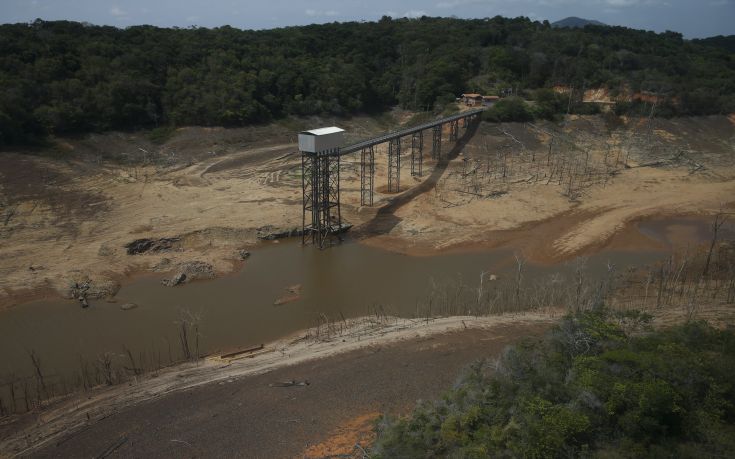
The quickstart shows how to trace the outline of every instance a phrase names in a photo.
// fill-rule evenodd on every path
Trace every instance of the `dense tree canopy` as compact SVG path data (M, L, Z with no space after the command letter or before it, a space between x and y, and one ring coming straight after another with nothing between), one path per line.
M507 87L522 91L561 84L583 87L606 86L615 90L650 90L670 96L681 113L704 114L735 111L735 55L725 46L683 40L681 35L670 32L659 34L616 27L591 26L584 29L552 29L547 22L501 18L466 20L444 18L392 19L386 17L377 22L324 24L259 31L240 30L231 27L174 29L140 26L123 29L63 21L0 25L0 144L28 143L56 134L175 125L242 125L285 116L323 113L340 114L384 109L397 103L412 109L432 109L467 89L492 93Z
M629 457L651 458L690 457L730 457L735 448L735 333L731 330L717 330L704 323L689 323L660 331L645 331L650 317L633 312L624 313L596 310L568 316L542 340L525 342L505 352L490 374L488 366L479 363L440 401L422 404L407 418L382 423L372 457L441 457L482 458L487 457L562 458L585 457L606 458Z

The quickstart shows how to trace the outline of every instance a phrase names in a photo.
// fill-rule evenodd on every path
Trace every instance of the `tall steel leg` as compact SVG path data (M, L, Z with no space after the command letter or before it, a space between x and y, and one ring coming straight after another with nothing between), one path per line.
M302 244L306 244L307 240L307 233L310 237L313 226L313 201L315 194L313 169L315 166L315 156L311 154L302 153L301 157L302 161L302 200L303 204L302 225ZM307 225L307 213L310 219Z
M411 175L421 177L422 175L423 147L423 131L416 132L418 133L413 133L412 137L411 148Z
M441 125L433 127L433 132L432 154L432 158L437 160L441 158L441 147L442 127Z
M458 139L459 125L459 120L455 120L450 122L450 141L455 141Z
M373 206L375 165L374 160L374 146L361 149L361 206Z
M302 153L302 193L303 205L302 228L302 243L306 243L310 236L311 242L323 249L341 229L340 183L340 164L339 149L317 153ZM310 218L307 225L307 213Z
M388 147L388 191L392 193L400 191L400 167L401 145L401 138L396 139L390 139Z

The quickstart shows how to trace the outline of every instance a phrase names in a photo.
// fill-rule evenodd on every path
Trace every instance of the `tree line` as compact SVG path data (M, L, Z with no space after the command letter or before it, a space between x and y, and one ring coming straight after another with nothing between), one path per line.
M667 96L672 114L713 114L735 112L735 57L728 39L689 41L673 31L659 34L620 27L590 26L583 29L561 29L525 18L495 18L467 20L450 18L393 19L385 17L376 22L347 22L256 31L232 28L161 28L142 25L123 29L65 21L41 21L0 25L0 145L36 143L52 135L65 135L116 129L132 129L187 125L237 126L264 122L290 115L335 114L382 111L397 104L413 110L440 110L465 90L494 94L508 87L521 96L558 84L580 88L605 86L614 91L651 91Z

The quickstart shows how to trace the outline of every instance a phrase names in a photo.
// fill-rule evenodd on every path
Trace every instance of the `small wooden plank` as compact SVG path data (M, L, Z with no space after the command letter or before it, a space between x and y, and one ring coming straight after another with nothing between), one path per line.
M231 358L239 356L261 350L264 348L264 344L260 344L260 345L245 349L221 355L220 358L223 359Z

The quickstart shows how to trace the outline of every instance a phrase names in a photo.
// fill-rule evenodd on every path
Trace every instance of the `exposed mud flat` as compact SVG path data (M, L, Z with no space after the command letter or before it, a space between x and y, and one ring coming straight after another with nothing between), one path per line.
M391 196L380 191L387 180L386 149L376 149L376 209L359 207L359 156L344 158L342 166L343 215L364 243L416 255L466 248L512 247L536 262L553 263L604 247L622 230L638 221L655 216L704 215L733 208L735 170L733 166L735 127L727 117L663 120L627 119L612 124L601 117L569 117L563 125L539 124L482 125L455 145L444 140L442 161L432 161L426 148L422 178L409 176L410 148L405 145L401 193ZM162 272L188 262L207 263L217 276L237 270L243 264L239 252L257 245L263 226L285 233L301 226L301 190L300 161L294 143L283 142L311 121L301 120L299 125L233 130L193 128L180 130L163 146L152 145L140 136L116 134L63 141L64 149L51 157L6 153L1 158L0 305L7 306L51 294L67 296L73 283L126 283L129 276L141 272ZM311 123L337 123L347 128L352 141L390 128L365 118L343 121L314 119ZM180 242L166 250L129 255L125 246L141 238L178 238Z
M610 127L600 117L572 117L563 126L510 124L505 126L485 125L465 145L431 189L378 215L386 223L365 242L416 255L447 249L513 246L522 250L528 258L539 262L554 263L582 253L591 253L607 245L615 234L647 218L692 215L708 216L721 211L732 211L735 192L735 150L733 125L723 118L655 120L650 128L645 120L627 120L623 126ZM618 239L615 246L620 249L624 244Z

